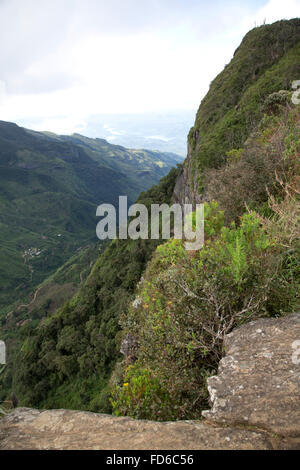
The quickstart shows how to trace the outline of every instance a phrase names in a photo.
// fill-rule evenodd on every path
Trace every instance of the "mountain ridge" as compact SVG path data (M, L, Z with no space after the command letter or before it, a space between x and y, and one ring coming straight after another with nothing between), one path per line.
M217 168L226 163L227 157L226 153L234 148L239 149L254 130L264 113L264 102L271 93L281 90L291 90L292 82L300 77L300 18L289 20L282 20L269 25L257 27L248 32L235 52L232 59L210 84L209 90L198 108L194 125L190 130L188 137L188 153L174 191L174 200L183 204L187 200L195 202L199 202L205 198L205 169L210 168Z

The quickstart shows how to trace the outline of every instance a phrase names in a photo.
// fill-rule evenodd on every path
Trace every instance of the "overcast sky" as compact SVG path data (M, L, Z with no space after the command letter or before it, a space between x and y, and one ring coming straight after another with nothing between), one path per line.
M187 109L196 109L208 89L210 81L219 73L230 60L246 32L257 24L300 16L300 0L98 0L0 0L0 119L19 123L35 121L35 128L51 130L62 133L79 131L84 125L84 121L91 115L105 113L125 113Z

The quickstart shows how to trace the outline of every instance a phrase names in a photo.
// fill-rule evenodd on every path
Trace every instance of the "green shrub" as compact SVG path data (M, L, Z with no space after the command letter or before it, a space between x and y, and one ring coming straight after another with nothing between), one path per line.
M235 327L256 318L287 313L297 304L297 297L290 292L283 296L287 281L292 275L284 272L283 251L271 229L265 226L263 219L253 212L244 214L241 218L239 225L233 223L228 227L221 224L224 215L217 211L217 203L206 204L208 234L204 247L196 252L184 252L182 240L170 240L158 248L136 293L139 302L134 302L120 320L125 333L129 333L136 339L138 346L136 365L126 370L122 382L136 385L128 389L118 385L113 394L113 408L116 414L153 418L163 416L163 401L160 394L168 392L164 399L172 419L190 419L200 417L201 409L208 407L206 384L206 378L215 371L223 352L223 337ZM140 381L141 370L147 372L147 398L151 396L151 410L147 416L148 400L137 384L146 384ZM290 251L289 266L299 264L299 252ZM275 290L281 293L274 297ZM214 230L210 230L214 220Z
M227 222L234 220L238 222L239 218L245 211L247 207L258 211L263 215L268 215L267 202L270 195L281 198L283 193L279 180L289 181L298 170L300 146L300 130L299 126L300 112L300 107L295 108L288 106L281 110L280 116L265 116L260 124L258 129L246 143L244 149L231 151L227 164L218 169L210 169L205 172L205 182L207 198L211 200L217 200L224 213Z
M111 401L114 413L118 416L123 415L127 415L140 419L163 420L169 420L174 418L174 406L169 392L163 388L162 382L158 376L150 369L141 367L138 363L127 367L124 378L124 383L120 386L115 386L112 392Z
M279 90L281 91L271 93L265 100L264 103L263 108L266 112L271 113L275 113L279 111L281 106L285 105L290 97L291 97L291 93L287 90Z

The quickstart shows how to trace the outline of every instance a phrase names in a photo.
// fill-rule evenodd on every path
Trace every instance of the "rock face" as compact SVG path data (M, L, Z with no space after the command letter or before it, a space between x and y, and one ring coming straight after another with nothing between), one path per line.
M276 319L263 319L252 322L236 329L226 337L225 344L226 356L220 361L218 375L208 379L208 387L212 404L212 410L202 412L203 417L215 423L225 423L231 425L244 424L275 433L280 436L300 437L300 314L295 314Z
M139 421L128 418L118 418L107 415L66 410L59 410L41 411L23 408L19 408L0 421L0 450L29 449L42 450L63 449L74 450L78 449L95 450L188 450L203 449L272 449L274 444L267 434L243 429L233 429L213 426L199 422L180 422L160 423L148 421Z
M300 449L300 313L277 319L262 319L245 325L234 330L225 340L226 355L220 362L218 375L208 379L208 386L213 409L203 412L204 421L182 421L165 423L119 418L101 414L67 410L57 410L41 411L24 408L18 408L0 420L0 450L9 449L59 449L148 450L244 449Z
M197 180L198 174L196 168L193 169L193 161L191 147L188 142L188 148L187 157L184 163L181 171L177 178L175 186L173 193L173 199L174 203L178 203L182 206L186 203L195 204L203 202L203 197L199 194L198 189ZM196 138L199 138L198 133Z
M133 336L128 333L127 333L125 338L124 339L121 344L120 351L120 353L124 355L125 357L126 358L130 358L129 357L133 359L135 358L136 348L137 350L137 344L136 340Z

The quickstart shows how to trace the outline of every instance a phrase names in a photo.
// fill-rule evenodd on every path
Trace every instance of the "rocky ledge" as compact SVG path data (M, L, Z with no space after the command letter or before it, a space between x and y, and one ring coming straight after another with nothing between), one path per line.
M241 424L264 429L279 436L300 437L300 314L294 314L286 317L271 319L262 319L247 324L237 329L225 337L225 346L226 356L219 362L218 375L208 378L208 388L212 404L212 410L202 412L203 417L214 423L226 423L226 425L236 425Z
M183 421L164 423L134 420L129 418L119 418L101 414L67 410L50 410L42 411L25 408L18 408L0 420L0 450L11 449L47 449L160 450L231 449L300 449L300 314L296 314L278 319L262 319L237 328L225 340L226 355L220 362L218 375L210 378L208 384L213 409L203 412L203 421Z

